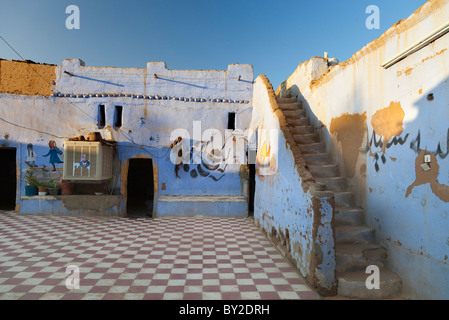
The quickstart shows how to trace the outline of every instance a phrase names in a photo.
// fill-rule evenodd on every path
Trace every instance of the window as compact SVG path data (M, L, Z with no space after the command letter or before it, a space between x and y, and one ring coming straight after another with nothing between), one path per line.
M228 114L228 126L227 128L231 130L235 130L235 112L231 112L229 113Z
M117 129L121 127L122 125L122 115L123 107L121 106L115 106L114 121L114 128Z
M103 105L99 105L98 108L97 121L97 125L99 129L103 129L105 126L106 121L105 116L105 106Z

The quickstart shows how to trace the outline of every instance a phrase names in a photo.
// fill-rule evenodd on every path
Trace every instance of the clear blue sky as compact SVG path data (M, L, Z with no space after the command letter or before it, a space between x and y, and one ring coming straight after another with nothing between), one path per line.
M406 18L423 4L426 0L332 0L308 1L294 0L106 0L1 0L0 21L0 33L25 59L60 65L64 58L81 58L89 66L145 67L147 61L165 61L169 69L202 69L225 70L229 64L238 63L253 64L256 77L261 74L266 74L275 88L293 72L297 65L313 56L323 56L324 50L341 61L349 59L354 53L379 36L399 20ZM80 8L80 30L69 30L64 26L68 16L65 12L66 6L74 4ZM369 15L364 12L368 5L377 5L380 9L380 30L368 30L364 24ZM21 59L0 39L0 57L6 59Z

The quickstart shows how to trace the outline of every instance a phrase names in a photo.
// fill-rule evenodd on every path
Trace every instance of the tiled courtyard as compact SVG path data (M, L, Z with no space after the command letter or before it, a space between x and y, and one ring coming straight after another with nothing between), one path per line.
M224 300L259 299L268 300L291 299L320 299L319 295L311 290L293 266L277 251L266 237L254 224L251 219L225 218L166 218L146 219L21 215L11 212L0 212L0 299L127 299L140 300L145 299ZM80 289L67 290L66 279L71 275L65 271L68 265L78 266L80 275Z

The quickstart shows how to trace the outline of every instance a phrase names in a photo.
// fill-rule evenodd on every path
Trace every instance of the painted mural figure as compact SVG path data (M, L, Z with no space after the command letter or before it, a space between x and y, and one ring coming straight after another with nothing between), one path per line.
M85 168L89 168L90 166L90 161L87 159L86 154L83 154L81 159L80 163L79 163L81 167Z
M30 142L27 146L27 152L26 159L25 163L29 165L31 167L37 167L37 165L35 163L37 156L34 152L33 147L33 146Z
M183 165L182 160L183 153L182 152L182 146L181 141L182 143L182 137L177 137L171 145L170 143L170 147L173 151L174 146L175 148L175 153L177 150L177 156L175 160L173 161L173 159L171 160L175 163L175 172L176 178L180 179L180 177L178 173L181 166Z
M61 161L58 155L59 154L60 155L64 153L60 150L60 149L56 147L56 143L54 140L50 140L52 141L49 141L49 145L50 149L46 155L43 155L43 157L51 156L49 161L52 165L53 167L53 171L56 171L55 163L63 163L63 161Z

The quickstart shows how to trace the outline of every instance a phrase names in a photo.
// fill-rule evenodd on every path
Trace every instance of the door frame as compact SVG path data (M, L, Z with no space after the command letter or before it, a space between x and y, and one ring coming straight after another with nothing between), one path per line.
M121 194L124 195L125 203L125 209L127 212L128 192L128 178L129 168L131 160L136 159L147 159L151 160L152 164L153 176L153 212L152 214L153 218L157 217L157 211L158 189L158 169L156 164L153 158L147 155L137 155L139 156L134 156L126 159L122 165L121 174L121 182L120 186Z
M19 163L18 154L18 148L16 147L0 147L0 150L14 150L15 152L15 159L16 173L15 171L16 179L15 192L14 207L14 211L18 211L19 209L18 201L19 193L20 179L21 179Z

